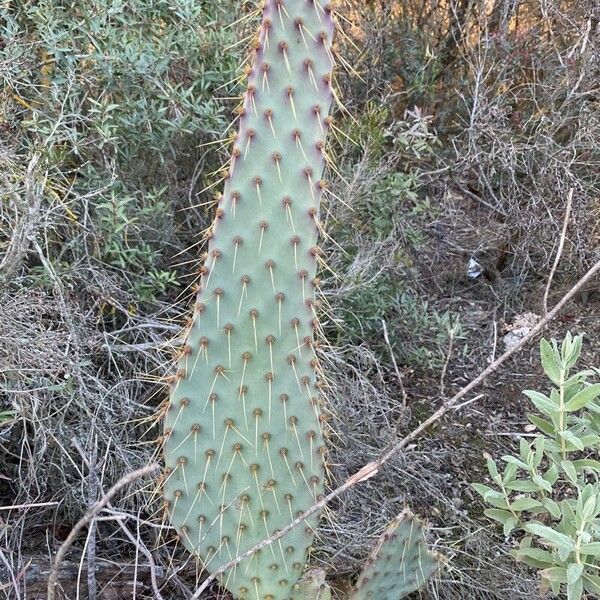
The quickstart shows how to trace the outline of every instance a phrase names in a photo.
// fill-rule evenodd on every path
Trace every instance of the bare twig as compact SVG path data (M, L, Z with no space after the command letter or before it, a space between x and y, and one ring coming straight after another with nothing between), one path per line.
M440 396L444 396L445 392L445 379L452 355L454 343L454 337L457 330L457 323L454 323L447 328L449 338L448 349L445 360L440 377Z
M52 506L58 506L60 502L54 501L48 501L50 502L29 503L14 505L0 506L0 511L7 510L13 510L24 509L45 507Z
M554 307L551 311L541 318L531 331L514 346L506 351L477 376L411 432L383 453L377 460L370 462L349 478L344 483L307 509L301 516L295 519L272 536L262 541L217 569L205 580L192 596L191 600L198 600L203 591L214 582L217 577L229 569L252 555L257 551L271 544L281 538L292 529L304 522L306 518L320 510L332 500L357 484L363 482L376 475L380 468L392 457L457 405L462 398L479 385L519 350L536 337L551 320L555 318L568 301L600 270L600 261L597 261L585 274Z
M548 305L547 307L549 292L554 276L562 255L563 250L572 207L574 190L572 187L568 194L566 210L558 250L550 273L548 279L543 298L543 314L547 316L548 310Z
M117 522L126 535L136 547L146 558L149 564L151 582L155 598L155 600L164 600L160 592L157 579L157 567L151 552L150 551L142 540L139 534L139 520L137 528L138 535L134 537L130 530L126 526L123 518L117 518ZM136 560L136 579L137 577L137 570L138 566Z
M0 590L8 589L11 584L13 589L17 595L17 600L20 600L21 596L19 591L19 587L17 583L21 575L24 571L24 569L19 573L15 576L11 565L5 556L4 552L0 548L0 561L4 564L6 568L8 573L10 574L11 582L7 582L7 584L3 584L0 588Z
M383 330L384 338L386 344L388 348L395 372L398 381L402 396L402 400L403 408L406 408L407 399L407 395L403 383L403 379L397 364L394 352L390 342L386 322L382 319L381 321Z
M55 600L56 596L56 590L59 568L69 548L75 540L80 532L110 501L120 490L138 479L146 476L156 471L159 467L157 462L129 473L120 478L106 493L101 499L94 503L72 529L67 538L61 545L55 557L48 580L47 596L48 600Z
M92 521L89 528L87 544L87 574L88 600L97 600L97 584L95 576L96 560L96 524ZM97 471L97 450L98 446L97 441L97 437L95 436L92 444L89 469L88 502L90 505L97 500L99 483ZM79 592L79 584L76 591Z

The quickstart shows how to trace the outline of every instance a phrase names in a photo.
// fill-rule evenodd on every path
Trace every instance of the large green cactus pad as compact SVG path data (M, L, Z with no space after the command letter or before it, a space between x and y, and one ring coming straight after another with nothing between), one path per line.
M318 251L316 246L326 133L330 124L333 20L329 6L319 0L266 0L229 169L201 274L200 289L176 375L165 420L165 496L171 519L183 545L200 558L210 572L273 534L302 513L321 496L324 484L323 441L313 330L317 327L314 296ZM288 600L303 569L319 515L314 515L280 539L221 575L221 581L237 598L257 600Z
M439 555L428 550L421 524L409 510L404 510L386 529L367 560L350 600L399 600L422 587L426 582L440 567L441 559Z

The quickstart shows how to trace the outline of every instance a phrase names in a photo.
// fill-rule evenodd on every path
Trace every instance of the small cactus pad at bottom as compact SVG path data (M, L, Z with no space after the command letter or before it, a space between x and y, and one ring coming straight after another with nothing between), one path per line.
M292 600L331 600L331 591L325 580L325 573L322 569L317 568L307 571L294 587Z
M399 600L422 587L431 576L440 568L441 556L428 550L424 536L423 527L419 520L407 509L392 521L376 544L365 564L350 600Z

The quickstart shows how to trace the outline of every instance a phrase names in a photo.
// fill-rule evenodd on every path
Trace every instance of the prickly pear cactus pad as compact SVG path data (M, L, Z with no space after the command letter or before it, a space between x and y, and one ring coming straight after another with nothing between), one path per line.
M422 587L426 582L440 567L442 557L429 551L424 538L422 525L408 509L393 520L375 546L365 565L350 600L399 600Z
M330 6L321 0L266 0L226 182L217 210L193 315L172 387L165 422L165 501L182 544L200 558L205 569L214 570L284 527L319 498L324 487L323 440L313 333L317 326L314 291L319 251L316 247L326 133L330 126L333 20ZM220 580L238 599L287 600L302 572L318 516L314 516L279 540L227 571Z

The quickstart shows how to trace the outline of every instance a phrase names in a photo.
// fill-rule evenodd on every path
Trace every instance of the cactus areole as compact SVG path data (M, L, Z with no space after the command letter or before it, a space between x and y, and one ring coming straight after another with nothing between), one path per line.
M202 566L211 572L278 531L312 505L324 491L324 446L313 334L318 325L315 309L315 279L318 259L319 203L323 188L325 136L331 125L329 114L333 96L331 82L333 64L331 46L334 28L330 5L320 0L266 0L223 194L219 203L193 315L172 387L165 422L165 502L182 544L200 559ZM237 599L286 600L294 595L294 585L302 574L318 516L314 515L280 539L224 573L219 580Z

